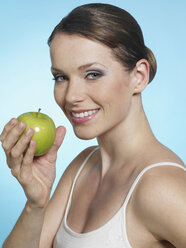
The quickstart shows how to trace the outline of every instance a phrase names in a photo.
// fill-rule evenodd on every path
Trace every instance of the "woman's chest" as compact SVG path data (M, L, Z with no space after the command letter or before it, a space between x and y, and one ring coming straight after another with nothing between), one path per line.
M110 178L101 182L99 176L95 175L91 177L88 177L84 180L77 182L76 186L74 187L74 191L72 195L71 204L68 214L67 219L68 226L73 230L79 233L89 232L95 230L99 228L108 222L122 207L130 186L124 183L116 182L116 178Z
M124 207L124 203L131 186L130 184L123 184L123 185L112 182L105 181L101 187L99 187L99 181L95 176L94 180L88 177L86 184L81 183L77 184L72 195L71 204L67 217L67 226L77 233L86 233L97 230L105 225L109 226L108 237L111 236L109 233L114 233L114 229L118 229L118 226L124 227L119 230L115 233L115 236L123 236L131 245L131 247L144 248L173 248L173 246L166 242L162 242L157 240L144 226L136 217L133 208L132 201L129 201L126 208ZM118 217L116 218L116 214ZM125 236L126 231L126 238Z

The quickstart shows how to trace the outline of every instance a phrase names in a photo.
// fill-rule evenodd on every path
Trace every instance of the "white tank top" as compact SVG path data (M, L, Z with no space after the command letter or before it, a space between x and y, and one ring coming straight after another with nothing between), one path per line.
M133 183L122 206L118 211L109 221L99 228L95 230L85 233L78 233L72 230L67 224L67 218L70 207L73 190L77 179L80 173L90 157L98 148L97 146L87 157L79 169L75 177L70 194L68 202L63 221L56 235L54 242L53 248L133 248L130 244L127 236L126 223L126 209L127 205L135 187L140 179L146 171L152 168L159 166L165 166L169 165L178 167L186 171L186 168L184 168L180 165L175 163L169 162L163 162L150 165L142 170Z

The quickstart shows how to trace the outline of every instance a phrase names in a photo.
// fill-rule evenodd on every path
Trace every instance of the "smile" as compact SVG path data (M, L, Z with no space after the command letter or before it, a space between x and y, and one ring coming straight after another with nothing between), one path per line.
M72 116L76 117L77 118L81 118L85 117L90 116L95 113L98 112L98 108L97 110L92 110L79 113L72 112Z
M94 118L97 113L100 110L98 109L93 109L95 110L79 111L71 111L71 120L76 124L82 124Z

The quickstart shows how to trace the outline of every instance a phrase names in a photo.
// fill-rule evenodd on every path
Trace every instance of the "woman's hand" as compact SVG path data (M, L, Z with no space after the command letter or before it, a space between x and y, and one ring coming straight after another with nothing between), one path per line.
M20 136L26 128L26 124L22 122L19 124L17 119L13 118L11 121L6 124L0 137L1 142L6 155L8 165L11 170L13 176L16 177L22 186L28 200L27 203L31 208L35 207L39 207L41 208L46 206L48 202L55 177L56 173L56 167L55 167L57 156L57 152L62 143L66 132L65 128L61 126L56 129L56 138L53 145L47 153L39 157L34 157L34 154L36 146L36 142L33 140L31 140L34 134L34 130L30 129L19 139ZM28 145L26 153L24 152Z

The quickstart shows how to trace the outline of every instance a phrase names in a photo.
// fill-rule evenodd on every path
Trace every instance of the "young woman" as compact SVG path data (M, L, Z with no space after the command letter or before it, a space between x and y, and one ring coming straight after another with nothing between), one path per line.
M61 126L57 128L56 139L51 149L44 156L34 158L35 142L30 140L35 132L31 129L18 141L20 135L26 127L26 123L20 123L14 118L6 125L0 137L7 159L7 163L12 173L19 181L27 197L27 202L19 219L3 246L5 248L37 247L42 248L110 248L149 248L172 247L182 248L186 247L186 175L184 165L180 158L156 139L151 130L142 106L141 93L153 78L156 72L156 63L153 53L145 46L142 33L138 24L130 14L120 8L106 4L86 4L75 9L57 25L49 39L52 65L51 69L55 80L54 94L57 103L71 123L75 133L80 139L91 139L97 137L98 146L88 148L80 153L66 169L50 201L49 198L55 175L55 164L57 153L65 135L65 128ZM29 148L25 155L23 152L29 143Z

